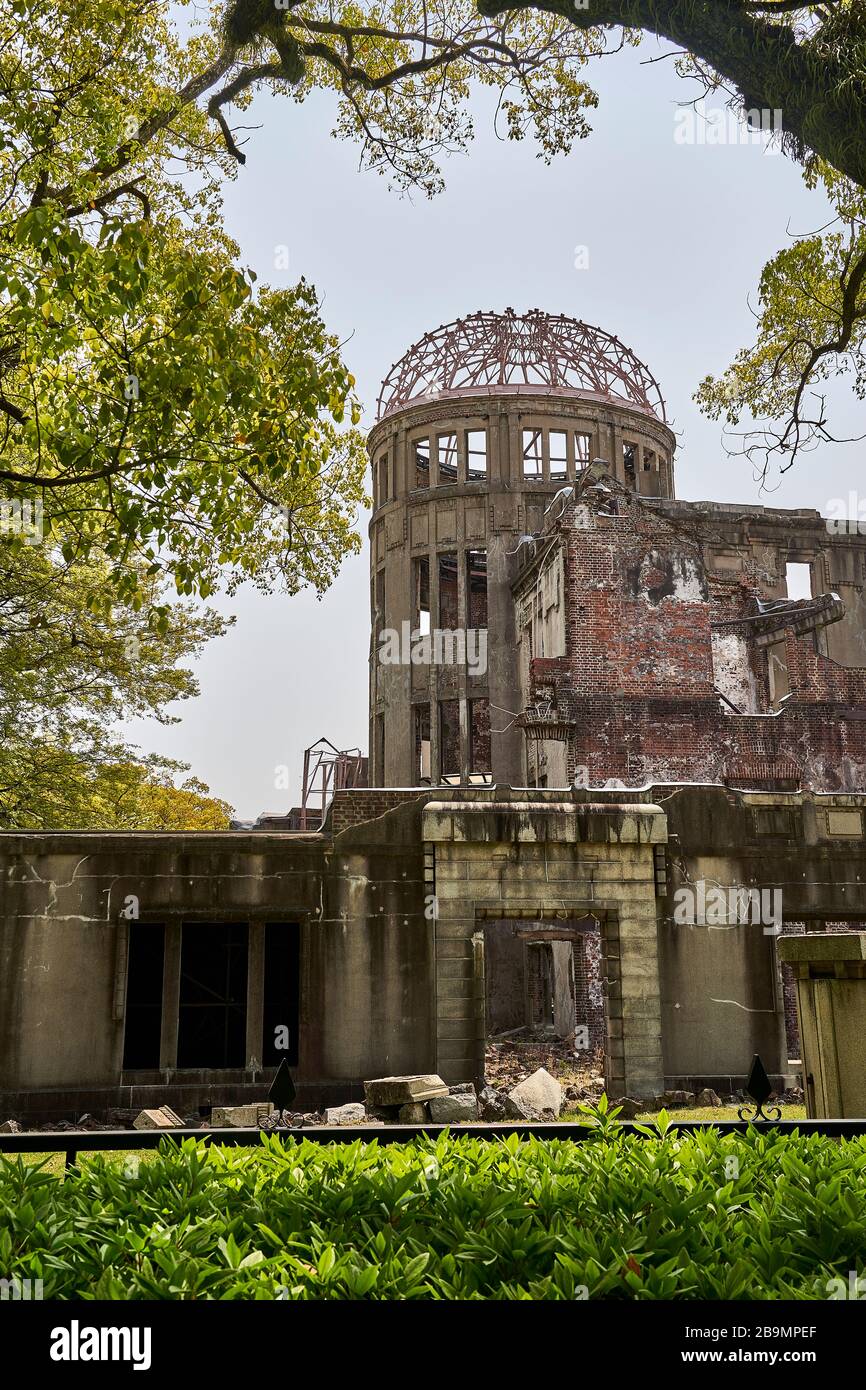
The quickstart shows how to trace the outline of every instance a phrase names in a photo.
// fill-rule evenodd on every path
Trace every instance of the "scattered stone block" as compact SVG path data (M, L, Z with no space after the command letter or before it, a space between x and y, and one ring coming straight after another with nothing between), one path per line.
M693 1106L695 1102L695 1094L684 1090L669 1090L663 1093L664 1107Z
M475 1096L476 1094L474 1083L470 1082L453 1084L447 1088L450 1095L462 1095L466 1094Z
M491 1086L487 1085L482 1090L479 1097L479 1102L482 1119L489 1122L495 1122L504 1120L506 1116L505 1096Z
M16 1134L21 1132L19 1123L13 1119L9 1119L0 1124L0 1134Z
M544 1068L539 1068L536 1072L521 1082L509 1092L506 1101L506 1114L514 1118L535 1121L559 1117L562 1104L562 1087Z
M452 1124L478 1120L478 1104L473 1087L472 1094L463 1093L455 1095L447 1093L443 1096L432 1097L428 1103L431 1118L435 1123Z
M418 1102L448 1095L448 1088L439 1076L434 1074L419 1074L419 1075L379 1078L364 1082L365 1100L368 1108L401 1106L408 1103Z
M640 1113L644 1112L647 1108L648 1102L639 1100L629 1097L623 1097L612 1102L612 1108L619 1108L620 1112L617 1118L623 1121L632 1121Z
M133 1122L133 1127L138 1130L151 1130L177 1128L184 1128L182 1119L168 1106L163 1106L156 1109L143 1109Z
M348 1103L340 1106L327 1108L325 1112L325 1123L329 1125L353 1125L366 1123L366 1112L362 1103Z
M696 1106L700 1108L716 1107L720 1107L723 1103L720 1096L711 1088L703 1088L697 1095L695 1099Z
M272 1102L261 1102L235 1106L213 1106L211 1113L211 1125L215 1128L233 1127L244 1128L253 1128L257 1126L260 1120L264 1119L273 1113L274 1108Z
M427 1106L424 1102L410 1102L400 1107L398 1114L398 1123L422 1124L427 1122L429 1118Z

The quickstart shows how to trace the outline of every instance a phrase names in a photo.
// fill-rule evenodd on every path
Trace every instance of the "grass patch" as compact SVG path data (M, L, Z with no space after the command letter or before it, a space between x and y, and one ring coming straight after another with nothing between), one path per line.
M396 1146L363 1141L329 1145L264 1136L259 1148L219 1148L196 1140L170 1141L130 1165L127 1155L91 1155L61 1183L47 1167L20 1158L0 1160L0 1265L5 1277L42 1278L46 1299L498 1299L571 1300L578 1298L826 1299L828 1282L866 1264L866 1138L832 1140L816 1134L786 1135L766 1129L726 1135L717 1130L679 1136L663 1125L649 1138L627 1136L608 1116L595 1114L595 1134L581 1142L484 1138L467 1130Z
M641 1111L636 1118L636 1123L656 1122L665 1112L672 1121L738 1121L738 1106L698 1107L698 1108L676 1107L667 1112L656 1110ZM780 1105L783 1120L797 1120L806 1118L805 1105ZM579 1111L570 1111L561 1115L560 1119L564 1122L578 1122L586 1121L586 1115ZM751 1103L743 1101L744 1106Z

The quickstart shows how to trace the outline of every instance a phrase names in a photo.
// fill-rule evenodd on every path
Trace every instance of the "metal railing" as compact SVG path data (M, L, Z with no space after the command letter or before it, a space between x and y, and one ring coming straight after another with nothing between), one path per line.
M579 1142L604 1139L604 1132L594 1125L577 1122L536 1122L468 1122L457 1126L441 1124L398 1124L335 1126L290 1126L268 1130L257 1128L179 1128L168 1130L129 1131L125 1130L69 1132L36 1131L0 1135L0 1154L41 1153L65 1153L65 1168L73 1166L79 1153L144 1150L156 1149L166 1139L176 1144L188 1139L232 1147L257 1147L266 1133L284 1140L307 1140L320 1144L375 1140L383 1144L410 1142L421 1137L435 1138L448 1131L454 1138L465 1137L497 1140L516 1134L522 1137ZM725 1133L745 1133L754 1128L784 1133L814 1133L834 1137L852 1138L866 1134L866 1119L841 1119L761 1121L743 1120L677 1120L672 1115L669 1128L683 1133L717 1129ZM652 1122L617 1122L617 1132L640 1138L654 1137Z
M588 1114L586 1122L541 1121L470 1122L456 1126L438 1123L341 1125L306 1125L289 1114L296 1093L287 1063L283 1059L268 1093L276 1111L257 1127L201 1128L181 1127L155 1130L35 1131L0 1135L0 1153L65 1153L65 1168L73 1166L79 1153L156 1149L166 1139L178 1143L188 1139L232 1147L255 1147L265 1134L323 1144L376 1140L383 1143L407 1143L421 1137L437 1137L443 1133L496 1140L514 1135L579 1142L604 1137L606 1133ZM784 1133L801 1132L852 1138L866 1134L866 1119L815 1119L783 1120L778 1106L763 1109L774 1093L760 1057L755 1053L745 1090L755 1105L739 1107L737 1120L680 1120L669 1114L668 1128L691 1133L715 1128L728 1133L744 1133L754 1128ZM641 1138L654 1137L659 1133L651 1121L617 1121L617 1132Z

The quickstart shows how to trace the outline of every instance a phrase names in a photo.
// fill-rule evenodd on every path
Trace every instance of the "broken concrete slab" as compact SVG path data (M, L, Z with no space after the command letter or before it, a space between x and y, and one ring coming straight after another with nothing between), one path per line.
M700 1108L711 1108L721 1107L723 1103L720 1096L711 1088L704 1088L695 1096L695 1105Z
M259 1122L272 1114L274 1109L272 1102L260 1102L236 1106L213 1106L211 1112L211 1125L216 1128L228 1127L247 1128L255 1128Z
M347 1103L341 1106L326 1108L325 1113L325 1123L329 1125L353 1125L366 1123L367 1117L363 1103Z
M435 1123L446 1124L464 1123L478 1119L478 1103L473 1089L472 1093L448 1094L432 1098L428 1103L431 1118Z
M184 1121L169 1107L165 1105L156 1109L145 1109L141 1111L133 1122L133 1127L138 1130L151 1130L177 1128L184 1128Z
M439 1076L434 1074L419 1074L408 1076L396 1076L374 1079L364 1082L365 1101L368 1108L401 1106L410 1103L423 1101L448 1094L448 1088Z
M543 1067L539 1069L511 1090L506 1099L506 1113L514 1118L530 1120L541 1120L559 1117L562 1104L562 1087Z
M1 1124L0 1125L0 1134L16 1134L21 1132L19 1123L13 1119L8 1119Z

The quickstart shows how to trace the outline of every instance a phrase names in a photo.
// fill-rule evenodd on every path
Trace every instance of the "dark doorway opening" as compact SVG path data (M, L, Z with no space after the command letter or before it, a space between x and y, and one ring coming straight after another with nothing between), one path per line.
M180 997L177 1064L179 1068L243 1068L246 1064L247 981L248 959L248 928L246 923L184 923L182 929Z
M150 1070L159 1068L163 1003L163 979L165 952L165 925L132 921L129 926L129 937L123 1059L123 1070Z
M264 992L263 1005L264 1032L263 1045L263 1062L266 1067L277 1066L284 1057L290 1067L298 1065L299 1047L299 995L300 929L298 923L267 923L265 930ZM282 1046L284 1038L288 1045Z

